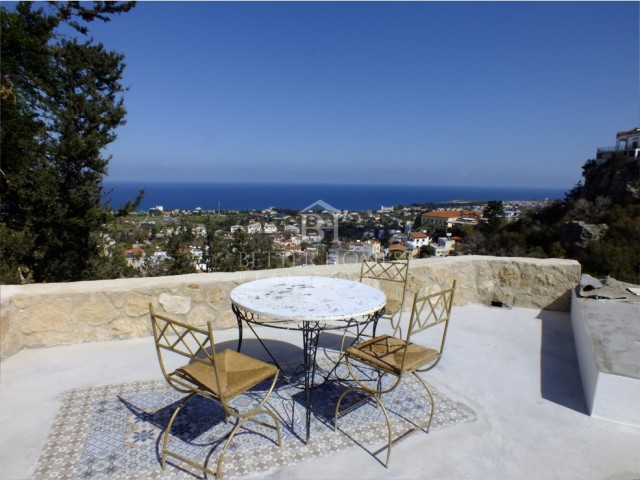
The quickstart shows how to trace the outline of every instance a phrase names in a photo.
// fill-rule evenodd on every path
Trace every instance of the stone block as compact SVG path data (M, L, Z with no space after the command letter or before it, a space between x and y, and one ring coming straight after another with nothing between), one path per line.
M104 295L98 294L91 295L79 305L73 312L72 321L76 324L95 326L105 325L118 318L119 314L108 299Z
M177 315L184 315L188 313L191 308L191 298L189 297L173 295L163 293L159 295L159 303L167 313Z
M227 305L227 303L230 308L229 291L218 286L213 286L206 290L206 302L215 310L219 310L222 305Z
M237 328L237 319L234 313L230 310L224 312L216 318L214 320L214 325L213 325L215 329Z
M515 268L501 267L498 274L501 286L513 286L518 284L520 279L520 275L518 273Z
M23 336L20 332L17 323L15 323L15 319L12 320L11 309L11 305L8 303L2 305L0 309L0 352L3 358L11 355L19 351L22 347L24 341Z
M197 303L205 301L206 295L206 288L202 285L195 283L190 283L185 285L183 293L186 296L192 299L193 302Z
M187 317L187 323L196 326L205 326L209 321L214 322L214 311L206 305L196 305L192 310Z
M133 293L128 295L126 301L124 311L128 317L134 317L149 316L149 303L152 301L153 297L149 295L145 295Z
M151 324L150 317L148 315L135 318L119 318L110 323L110 332L117 337L134 337L143 336L151 334ZM147 307L147 314L148 312L148 305Z
M21 309L19 316L21 331L26 335L30 335L39 332L64 332L73 330L74 326L71 321L71 316L73 305L71 298L60 298L42 297L39 302L27 309Z

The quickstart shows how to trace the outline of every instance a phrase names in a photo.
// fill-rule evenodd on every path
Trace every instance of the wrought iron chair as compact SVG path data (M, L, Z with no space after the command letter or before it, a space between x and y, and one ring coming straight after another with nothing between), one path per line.
M281 438L280 423L276 415L265 407L265 403L275 387L278 377L278 369L274 366L229 349L216 353L211 321L206 330L189 325L155 312L153 306L149 303L153 332L158 358L163 375L171 387L182 393L187 393L173 413L164 433L161 456L163 470L166 466L167 454L178 459L207 474L211 474L218 478L222 476L222 464L226 451L234 436L246 421L251 421L270 428L277 431L277 443L281 447ZM188 401L198 395L222 404L227 423L230 417L234 417L238 420L231 430L219 456L215 472L207 466L207 461L202 465L167 448L172 426L180 411ZM229 404L230 400L269 379L272 383L256 407L242 414ZM172 354L189 359L188 363L172 371L167 369L166 356ZM254 417L264 413L273 419L273 425Z
M389 320L394 330L400 328L400 320L403 311L405 299L409 268L409 256L404 259L381 261L374 261L365 259L362 261L360 275L360 282L374 283L384 291L387 296L387 301L384 312L380 318ZM374 323L372 336L375 337L377 328L378 320Z
M405 337L398 336L399 329L395 329L393 336L383 335L355 344L347 349L343 357L351 378L358 385L346 389L339 398L335 409L334 430L337 430L338 418L343 414L361 405L370 398L378 405L385 417L388 435L387 452L385 466L388 466L393 443L405 438L410 434L425 427L428 434L435 407L434 398L428 385L419 374L433 368L442 357L449 321L455 287L455 280L451 288L423 296L415 295ZM392 439L392 428L387 410L381 400L381 396L394 390L408 374L413 375L426 390L431 405L427 419L396 438ZM411 342L413 335L438 326L440 331L436 332L437 341L431 348ZM340 406L344 398L352 392L360 392L365 395L363 400L340 411ZM392 377L390 382L383 383L384 377ZM366 370L374 374L373 377L366 375Z

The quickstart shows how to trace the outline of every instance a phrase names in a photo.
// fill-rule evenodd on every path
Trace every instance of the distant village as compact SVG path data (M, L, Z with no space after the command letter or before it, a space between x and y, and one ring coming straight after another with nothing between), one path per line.
M276 256L272 266L282 266L320 264L336 265L361 262L363 258L386 258L399 255L415 257L432 256L441 257L457 254L464 239L454 233L462 228L468 231L484 221L482 214L487 203L458 205L450 204L445 207L426 210L424 206L409 206L381 207L377 210L365 211L337 210L324 202L320 201L297 212L273 207L260 211L206 211L200 208L192 210L167 210L159 205L146 212L138 212L122 221L117 239L107 239L110 244L124 246L123 252L129 265L141 271L170 258L166 248L168 240L175 235L186 234L190 241L182 250L191 255L196 272L207 272L210 268L206 262L208 227L214 229L213 234L221 240L231 242L239 230L250 236L258 235L269 238ZM517 219L523 210L542 207L547 201L503 201L505 222Z

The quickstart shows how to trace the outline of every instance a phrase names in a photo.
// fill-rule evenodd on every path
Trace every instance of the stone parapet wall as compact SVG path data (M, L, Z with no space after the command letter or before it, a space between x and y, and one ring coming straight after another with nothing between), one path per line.
M258 278L293 275L319 275L358 280L360 265L300 267L251 272L217 273L70 283L0 286L0 358L4 359L25 347L30 348L150 335L148 304L152 303L156 309L195 325L202 325L211 320L217 329L234 327L237 321L231 310L229 292L238 285ZM405 304L408 310L415 292L425 293L450 285L454 278L457 282L454 304L501 302L509 306L569 311L571 289L579 282L581 271L579 263L571 260L465 256L412 260ZM389 297L397 297L394 291L386 291Z

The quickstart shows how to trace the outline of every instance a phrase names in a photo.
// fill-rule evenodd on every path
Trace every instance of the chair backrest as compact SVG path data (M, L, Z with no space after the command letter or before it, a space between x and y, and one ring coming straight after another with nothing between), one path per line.
M412 336L425 330L440 326L442 330L438 336L437 340L438 344L435 349L441 355L443 351L450 318L451 311L456 284L455 280L450 288L434 293L421 296L418 294L415 295L408 328L406 340L407 344L410 342Z
M218 376L215 359L215 347L211 322L208 322L207 330L184 323L154 311L152 304L149 305L153 332L158 358L163 375L170 385L180 391L193 390L192 385L188 384L168 370L165 356L170 353L183 357L190 363L199 362L214 368L216 380L218 383Z
M363 260L361 265L360 282L366 279L380 281L384 283L387 282L394 284L401 284L401 291L400 298L396 299L400 301L401 307L404 303L407 283L409 272L409 257L403 260L381 261ZM388 294L391 292L384 292Z
M377 261L364 259L361 264L360 281L364 279L369 279L402 283L406 284L408 276L408 267L409 259L403 260Z

